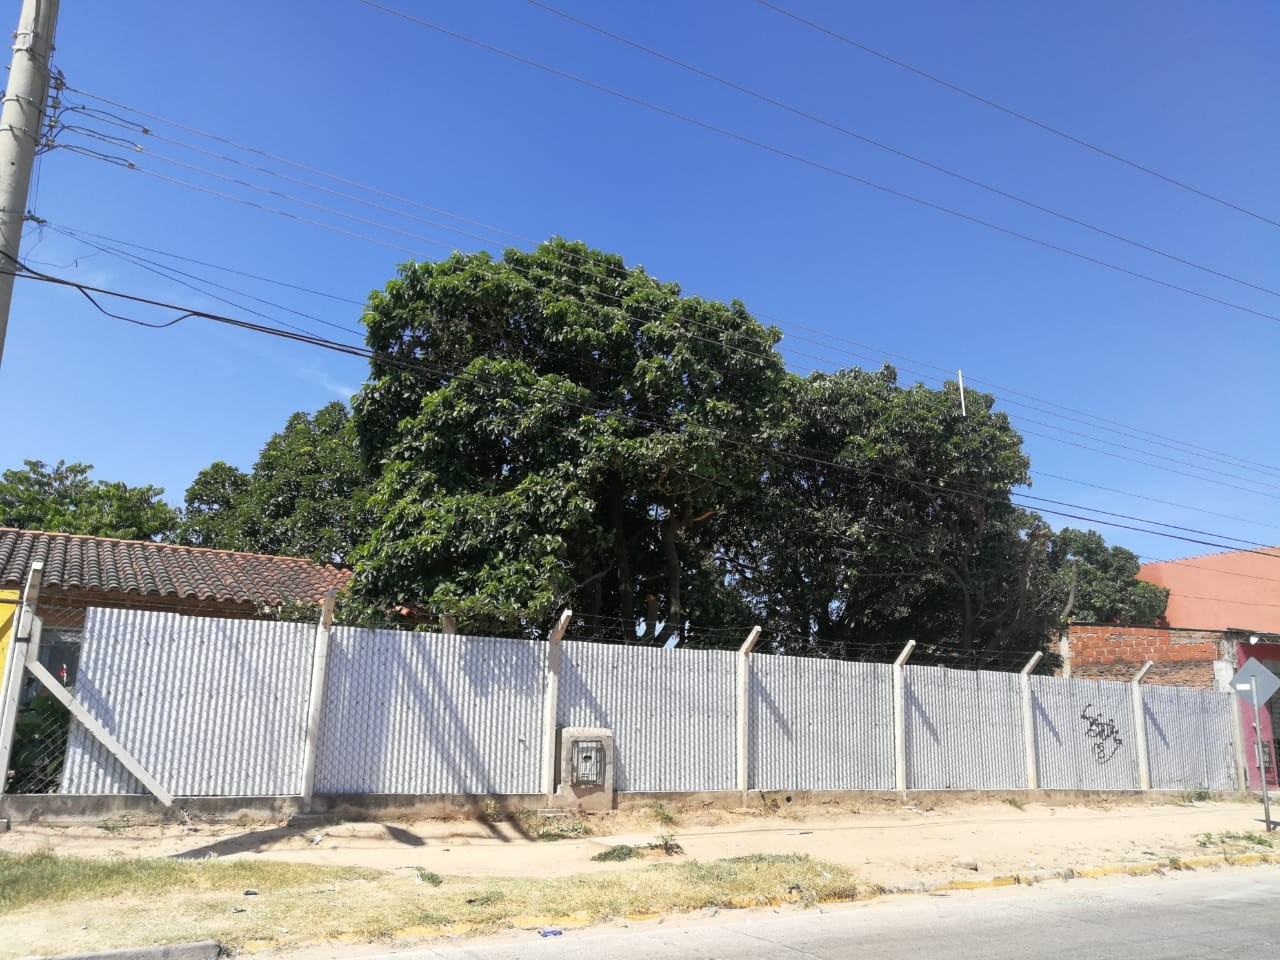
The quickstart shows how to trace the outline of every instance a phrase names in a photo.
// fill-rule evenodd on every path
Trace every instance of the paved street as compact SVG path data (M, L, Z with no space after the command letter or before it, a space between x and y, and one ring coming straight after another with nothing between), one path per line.
M624 930L574 931L545 941L524 933L519 940L395 954L396 960L632 960L759 960L803 956L816 960L876 960L880 958L1009 960L1035 958L1126 958L1275 957L1280 950L1280 867L1255 867L1144 878L1123 877L1050 883L1034 887L976 891L940 896L900 896L819 911L731 913L708 919L689 919L640 924Z

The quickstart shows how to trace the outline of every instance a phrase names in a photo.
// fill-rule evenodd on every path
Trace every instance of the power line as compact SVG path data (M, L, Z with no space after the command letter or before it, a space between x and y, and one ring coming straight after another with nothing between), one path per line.
M277 279L211 262L180 255L169 251L69 226L49 224L54 228L76 239L87 237L122 247L128 247L157 255L275 285L297 291L363 308L364 302L328 292L321 291Z
M340 175L318 169L299 162L186 124L135 108L97 94L75 87L67 86L66 90L173 127L211 140L336 182L355 187L398 202L518 239L525 239L487 223L473 219L393 193L378 189Z
M450 217L517 240L532 244L538 242L531 238L487 223L469 218L392 193L370 185L339 176L219 135L206 132L174 120L168 119L77 88L67 88L79 94L136 114L212 140L239 149L348 185L403 203ZM1248 460L1234 455L1224 453L1107 418L1009 388L993 382L971 377L971 382L982 384L1000 391L1004 402L1019 405L1030 406L1011 399L1010 396L1019 396L1096 422L1088 425L1124 436L1131 436L1122 430L1112 428L1119 427L1152 437L1164 444L1174 444L1197 456L1208 454L1243 466L1256 468L1269 473L1280 471L1280 467ZM820 335L828 340L861 347L882 355L914 363L950 375L951 371L941 367L832 334L792 321L782 319L757 310L758 316L775 321L789 327L802 329ZM114 118L118 124L155 136L148 128L103 111L94 111ZM1063 419L1075 419L1053 411L1043 410L1041 412ZM790 333L791 339L807 339ZM114 162L126 164L124 160L115 157ZM830 349L829 344L822 342L823 349ZM847 350L845 352L853 356L862 356ZM396 245L393 249L408 250ZM175 144L182 141L169 140ZM807 340L813 344L819 341ZM437 241L425 241L433 244ZM476 236L467 232L468 236Z
M1038 476L1089 487L1107 492L1161 504L1220 518L1280 530L1280 525L1234 515L1217 512L1186 504L1114 488L1039 470L1031 471Z
M92 151L83 151L73 146L66 146L66 148L109 162L115 165L133 169L177 185L186 186L225 199L231 200L261 209L267 212L277 213L302 222L334 230L345 235L361 239L402 250L414 255L414 251L398 245L391 244L348 231L285 211L270 206L209 189L177 178L173 178L140 168L134 163L123 158L114 157ZM335 209L242 180L225 176L221 174L155 154L151 154L159 159L177 164L188 169L221 179L234 184L257 190L282 199L300 203L319 210L360 223L382 229L388 230L421 242L438 245L447 248L451 248L449 244L383 224L366 218L354 216ZM1148 466L1157 469L1168 470L1168 468L1132 457L1123 456L1110 451L1087 447L1081 447L1093 452L1123 460ZM1234 484L1228 484L1181 471L1168 471L1201 480L1264 496L1270 496L1254 489ZM1234 476L1230 474L1197 464L1191 464L1148 451L1137 451L1147 456L1195 467L1213 473ZM1112 446L1119 446L1110 441L1074 431L1054 425L1043 424L1027 417L1030 422L1035 423L1076 435L1085 437ZM1024 432L1057 442L1079 447L1082 446L1052 435L1037 434L1033 431ZM700 321L692 320L690 321L718 331L722 329L712 324L707 324ZM825 346L819 342L803 337L796 337L792 336L797 339ZM1063 419L1073 419L1048 411L1042 411ZM729 349L738 349L741 353L741 348L736 348L726 344L718 344ZM483 240L485 238L462 231L457 231ZM820 362L825 358L807 355ZM1266 486L1275 486L1259 481L1251 481ZM760 358L764 355L754 354L748 351L749 355ZM702 339L693 334L689 334L696 339ZM1200 457L1205 458L1203 454L1193 454ZM609 295L601 291L601 295ZM1018 400L1012 403L1019 404ZM1105 427L1101 429L1111 429Z
M990 99L873 48L850 37L766 0L755 0L761 5L821 33L968 98L1074 144L1237 212L1273 226L1280 227L1280 222L1153 169Z
M466 43L658 113L818 170L988 229L1107 269L1234 310L1279 323L1280 315L1271 314L1152 276L1088 254L1044 240L874 181L848 171L697 118L659 105L512 52L371 0L355 0L360 3Z
M470 373L460 372L419 362L410 362L382 352L300 332L294 332L139 296L46 275L19 265L24 272L9 272L20 277L76 289L86 296L95 307L108 316L151 329L162 329L188 318L202 318L237 328L296 341L372 360L411 371L416 370L430 374L437 379L469 381L489 386L501 386ZM698 429L719 437L725 442L771 456L781 456L858 475L871 476L907 484L936 494L951 495L958 491L937 484L839 463L796 451L768 449L753 441L743 441L726 431L699 424ZM1240 549L1225 544L1044 508L1042 512L1208 546L1231 552L1250 553L1280 560L1280 555L1257 549ZM177 312L181 315L165 323L152 323L109 312L98 303L93 294ZM645 426L675 428L670 422L611 409L610 414ZM599 411L590 405L573 401L555 393L551 398L566 406L598 416ZM999 504L1006 503L1000 498L961 489L960 494ZM1092 511L1090 507L1064 503L1074 509ZM1132 518L1140 522L1152 522L1142 518Z
M304 223L322 227L356 239L360 239L401 250L412 255L418 255L412 249L355 233L350 231L294 214L288 211L275 207L206 188L178 178L173 178L147 170L121 158L116 158L105 155L93 154L94 158L109 161L112 165L126 167L176 185L188 187L221 198L248 205L265 211L279 214ZM1049 434L1044 434L1033 431L1022 429L1023 433L1060 443L1081 448L1103 455L1150 467L1155 469L1177 474L1202 481L1267 497L1272 495L1247 487L1193 474L1170 468L1131 456L1127 456L1110 451L1086 446ZM384 226L374 221L349 215L325 206L304 201L298 201L342 217L346 217L371 226L380 227ZM221 177L232 182L260 190L282 199L293 200L297 199L290 195L231 178ZM756 353L734 345L715 341L705 341L714 343L718 347L732 351L743 353L757 359L768 359L766 355ZM427 243L433 243L443 247L452 249L450 245L416 234L388 227L388 229L419 241ZM726 332L723 327L686 317L681 319L720 333ZM1067 430L1056 425L1045 425L1057 429L1080 436L1085 436L1098 442L1115 446L1115 444L1103 439ZM623 299L605 291L592 291L596 295L608 298L621 303ZM1179 461L1146 451L1136 451L1145 455L1157 457L1177 463L1186 463L1183 461ZM586 288L561 278L557 278L560 282L564 282L582 292L586 292ZM803 337L794 337L800 340L825 346L822 342ZM686 335L698 340L706 340L704 338L685 330ZM820 362L825 359L814 354L802 354ZM1211 468L1198 465L1192 465L1209 472L1222 473ZM205 172L215 176L222 176L196 167L190 167L198 172ZM320 320L318 321L333 326L329 321ZM843 350L843 352L858 356L851 351ZM77 150L74 146L67 146L66 149ZM352 333L349 328L339 327ZM633 317L629 322L638 322ZM1032 420L1033 424L1040 422ZM1057 414L1050 414L1057 416L1062 416ZM309 317L313 315L303 315ZM1271 484L1262 484L1268 486ZM191 165L181 164L185 166Z
M903 150L813 113L657 50L538 0L526 0L533 6L694 74L881 150L1028 208L1182 265L1272 296L1280 296L1279 291L1201 264L1039 203Z
M121 158L91 152L87 154L95 159L105 160L116 166L126 167L176 185L183 186L218 197L284 216L308 224L322 227L339 233L346 236L364 240L407 252L412 256L418 255L412 249L383 241L350 231L265 204L207 188L178 178L174 178L148 170ZM400 229L386 226L366 218L353 216L323 205L300 199L287 194L244 181L228 177L177 161L173 161L184 167L253 189L259 190L281 199L295 201L320 210L364 224L392 231L418 241L452 249L451 245ZM1193 478L1201 481L1251 493L1259 496L1272 497L1273 495L1234 483L1230 483L1169 468L1134 457L1082 445L1051 434L1043 434L1021 428L1024 433L1083 449L1106 456ZM728 344L714 341L718 347L744 353L758 359L767 359L764 354L759 354ZM1106 444L1117 446L1110 441L1069 430L1053 425L1047 425L1054 429L1062 430ZM723 333L724 329L717 326L688 318L681 318L707 328ZM1180 461L1145 451L1136 451L1146 455L1186 465L1184 461ZM621 298L610 294L605 291L594 291L597 295L607 297L621 302ZM1191 465L1212 473L1224 473L1199 465ZM685 331L692 339L705 340L696 334ZM64 148L79 152L79 148L64 144ZM569 285L577 287L580 291L586 289L569 281ZM819 361L825 358L808 355ZM798 337L797 339L805 340L808 338ZM1263 486L1273 486L1264 482Z
M50 224L50 228L59 233L102 252L110 254L186 287L266 319L273 319L270 315L260 313L241 304L218 297L178 278L183 277L244 297L257 302L345 332L363 336L364 332L296 309L169 266L134 253L112 247L78 235L73 231Z
M166 256L215 269L222 270L269 282L278 282L259 275L247 273L220 265L180 256L155 248L50 223L49 228L85 243L96 250L124 257L125 252L87 241L84 237L91 237L105 242L146 250L160 256ZM1085 481L1033 469L1031 472L1035 475L1077 484L1105 491L1234 521L1280 530L1280 525L1270 524L1259 520L1211 511L1177 502L1130 492ZM363 334L363 332L325 321L320 318L294 311L287 307L280 307L294 313L352 333ZM327 294L283 282L286 287L340 300L344 299L331 294ZM232 288L222 287L236 294L250 297L270 306L281 306ZM189 273L182 274L204 283L214 283ZM145 261L156 267L163 266L153 261ZM345 302L361 305L359 301L347 300Z

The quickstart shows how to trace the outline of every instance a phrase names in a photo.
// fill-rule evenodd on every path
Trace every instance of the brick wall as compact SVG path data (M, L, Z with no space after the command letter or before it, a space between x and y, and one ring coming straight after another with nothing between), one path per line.
M1214 660L1229 659L1231 643L1223 632L1152 627L1125 627L1101 624L1072 624L1069 629L1066 654L1069 662L1069 673L1073 678L1129 680L1148 659L1154 663L1144 682L1212 689L1214 682Z

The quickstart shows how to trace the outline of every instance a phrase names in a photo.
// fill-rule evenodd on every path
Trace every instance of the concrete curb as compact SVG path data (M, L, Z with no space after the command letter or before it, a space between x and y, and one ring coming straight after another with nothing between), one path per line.
M47 960L217 960L221 954L221 945L214 941L201 941L190 943L145 947L127 948L104 951L60 955Z
M1054 870L992 877L905 885L880 888L882 894L933 893L960 890L973 890L1033 884L1053 880L1094 879L1118 875L1143 876L1168 872L1234 866L1280 863L1280 854L1262 853L1222 854L1182 858L1172 857L1162 860L1123 864L1110 864L1087 868Z

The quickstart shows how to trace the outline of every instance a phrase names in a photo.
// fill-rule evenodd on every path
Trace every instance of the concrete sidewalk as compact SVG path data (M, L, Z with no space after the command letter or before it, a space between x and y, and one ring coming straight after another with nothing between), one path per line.
M931 808L900 807L860 812L814 806L779 816L717 811L676 813L676 823L663 823L655 815L605 816L583 821L596 835L550 842L531 838L519 824L454 821L387 823L290 824L260 827L209 824L131 827L118 822L64 826L16 825L10 834L0 834L0 851L18 852L49 848L61 854L83 856L225 856L397 870L425 869L456 877L554 876L628 869L636 863L596 863L590 858L612 844L643 846L671 833L690 858L709 860L759 853L800 853L854 868L862 881L890 888L1021 873L1140 863L1221 853L1223 835L1262 834L1261 811L1255 804L1239 802L1165 803L1125 802L1079 805L976 803L958 801Z

